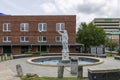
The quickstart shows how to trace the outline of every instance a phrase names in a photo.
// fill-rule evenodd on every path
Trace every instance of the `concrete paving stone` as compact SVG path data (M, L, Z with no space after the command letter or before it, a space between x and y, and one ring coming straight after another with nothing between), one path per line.
M42 66L34 65L27 63L27 60L30 58L20 58L22 59L17 59L8 61L2 62L0 64L4 64L6 66L11 70L13 70L11 71L15 74L14 75L18 74L16 72L16 65L19 64L22 66L23 72L24 74L29 73L38 74L40 76L54 77L58 77L57 76L58 67L54 67ZM110 57L108 58L102 58L104 61L104 63L98 65L90 66L84 66L83 69L83 75L84 77L88 77L88 69L99 70L114 69L118 68L119 70L120 68L120 62L119 60L115 60L115 59ZM64 76L65 77L76 77L76 75L71 75L70 72L70 67L65 67ZM1 68L0 70L1 72Z
M0 80L20 80L20 78L16 77L15 78L15 73L9 68L4 64L4 62L3 62L1 63L0 64Z

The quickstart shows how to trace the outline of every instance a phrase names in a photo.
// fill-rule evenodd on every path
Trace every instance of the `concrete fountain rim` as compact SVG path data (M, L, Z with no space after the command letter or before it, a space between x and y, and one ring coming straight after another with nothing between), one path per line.
M70 67L70 64L56 64L58 65L54 64L44 64L36 62L31 61L36 59L43 58L51 58L62 57L60 56L41 56L39 57L34 57L27 60L28 63L35 65L42 66L55 67L61 66ZM94 63L88 64L80 64L77 66L91 66L100 64L104 62L105 61L100 58L93 57L83 56L69 56L72 57L84 58L88 59L97 60L99 61Z

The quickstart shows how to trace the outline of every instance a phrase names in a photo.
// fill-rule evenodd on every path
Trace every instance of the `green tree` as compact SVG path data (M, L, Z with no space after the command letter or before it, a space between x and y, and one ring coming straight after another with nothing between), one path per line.
M105 46L111 48L109 49L114 50L116 46L118 46L117 42L109 41L109 40L105 42Z
M77 42L80 43L81 43L85 45L85 51L87 52L90 46L97 46L105 44L105 39L106 35L104 29L100 27L98 27L92 23L87 24L85 23L81 23L80 27L78 28L77 35Z

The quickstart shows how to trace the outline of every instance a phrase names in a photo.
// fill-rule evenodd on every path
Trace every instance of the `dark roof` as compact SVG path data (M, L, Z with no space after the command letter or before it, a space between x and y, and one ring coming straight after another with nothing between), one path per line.
M0 13L0 16L6 16L6 14Z
M39 46L41 43L41 45L52 46L61 46L63 44L59 42L57 43L51 43L41 42L43 43L35 42L37 43L27 42L15 43L11 43L7 42L9 43L2 42L1 44L0 42L0 46L30 46L28 45L35 46ZM70 46L85 46L83 44L77 43L69 43Z

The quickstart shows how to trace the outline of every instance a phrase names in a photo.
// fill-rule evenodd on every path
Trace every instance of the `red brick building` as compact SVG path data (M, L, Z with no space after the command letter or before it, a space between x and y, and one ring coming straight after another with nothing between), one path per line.
M57 30L61 31L65 29L68 31L69 41L68 40L69 44L70 53L76 52L76 48L77 46L81 46L81 44L76 43L76 16L74 15L66 15L68 16L62 15L63 16L59 15L60 16L0 16L0 49L1 53L6 53L19 54L30 51L45 51L51 53L61 53L62 47L61 41L61 37L58 33Z

